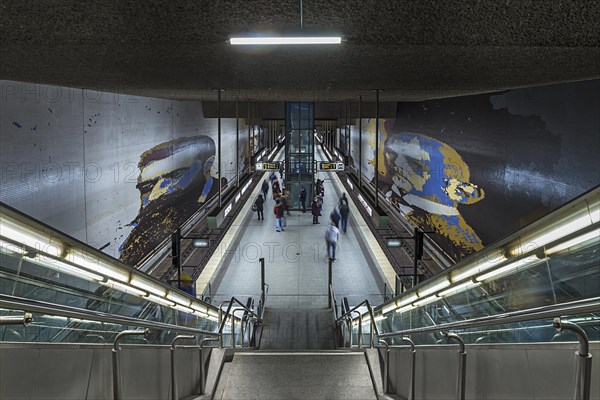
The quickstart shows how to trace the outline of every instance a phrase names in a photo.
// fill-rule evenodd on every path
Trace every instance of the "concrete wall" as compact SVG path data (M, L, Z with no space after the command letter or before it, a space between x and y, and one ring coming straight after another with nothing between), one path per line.
M600 80L587 81L513 90L504 92L410 103L398 103L396 119L380 119L379 181L381 190L389 195L389 200L406 213L411 221L425 230L439 232L433 238L452 256L458 260L537 219L600 183L600 164L596 161L600 150ZM374 178L375 120L366 118L363 122L362 171L370 179ZM352 126L351 162L358 166L358 123Z
M578 347L577 343L562 343L558 344L467 345L465 397L469 400L523 400L527 399L546 400L560 400L573 399L574 391L575 352ZM458 344L435 346L417 346L416 365L415 400L453 400L457 381ZM390 352L390 393L395 393L407 399L409 382L410 360L408 348L392 348ZM600 392L598 384L600 380L600 370L597 361L600 354L600 345L596 342L591 344L592 361L592 370L591 399L600 399Z
M216 157L217 120L203 118L201 102L186 102L9 81L0 81L0 154L1 162L0 201L97 248L108 244L104 251L133 265L205 201L200 198L204 189L211 195L215 193L216 182L211 186L207 175L195 167L206 167L216 179L216 164L210 169L210 157ZM235 119L223 119L222 124L222 175L229 180L235 175ZM247 128L244 120L240 120L240 170L248 163L247 146ZM135 238L145 237L137 251L122 255L129 236L129 243ZM179 212L169 212L181 198L189 199ZM149 204L163 212L160 219L147 217L151 214ZM151 233L139 225L159 227ZM144 205L144 189L148 198Z
M4 344L0 344L0 398L15 400L57 399L66 400L96 400L113 399L112 355L112 345ZM122 399L165 400L171 399L170 370L170 350L168 346L131 346L123 345L120 354L122 374ZM177 386L180 399L195 393L200 377L200 353L198 347L193 348L178 348L176 355Z

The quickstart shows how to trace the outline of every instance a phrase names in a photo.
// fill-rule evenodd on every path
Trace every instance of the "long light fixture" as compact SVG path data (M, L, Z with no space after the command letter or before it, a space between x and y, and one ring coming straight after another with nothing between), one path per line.
M546 255L550 255L572 247L574 247L587 241L600 238L600 229L595 229L587 233L572 239L566 241L550 248L545 251Z
M536 264L545 258L540 259L535 255L524 258L513 262L492 271L482 275L476 277L475 279L478 283L500 275L504 275L517 269L524 266L531 267L534 263Z
M142 297L148 296L148 293L134 287L127 285L121 283L110 279L109 279L104 282L99 282L103 285L122 292Z
M61 261L56 260L42 255L37 255L35 258L31 259L32 262L39 265L53 270L59 273L63 273L79 278L89 281L96 282L102 281L104 278L101 276L76 267Z
M312 45L317 44L341 44L341 37L337 36L306 36L284 37L276 37L234 37L230 38L230 44L233 45L304 45L308 44Z
M123 282L129 282L129 272L114 265L110 265L104 262L97 256L92 256L91 254L85 253L79 250L71 250L65 258L69 261L82 266L89 270L94 271L113 279Z
M164 297L167 293L167 289L160 285L148 279L142 278L144 277L134 275L131 279L130 284L135 287L160 297Z

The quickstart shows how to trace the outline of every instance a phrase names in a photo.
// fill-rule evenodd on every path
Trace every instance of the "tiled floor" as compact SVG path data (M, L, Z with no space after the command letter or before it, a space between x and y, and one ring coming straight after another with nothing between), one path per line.
M214 255L221 260L212 279L213 305L234 296L245 302L247 297L258 299L260 292L260 272L259 257L265 257L265 281L269 285L265 333L266 344L270 341L273 348L320 348L307 345L316 338L322 348L327 348L329 343L329 327L324 325L328 295L328 260L324 237L328 226L329 214L339 200L328 173L320 173L319 178L325 180L325 194L322 217L319 225L313 225L311 214L294 211L286 218L287 226L284 232L276 232L273 212L274 202L270 197L265 204L265 219L259 221L250 209L251 204L247 204L230 230L238 232L230 245ZM375 305L382 303L382 276L374 276L373 260L361 250L369 246L355 230L367 227L359 214L358 222L350 218L347 233L340 233L336 258L333 268L333 286L338 300L347 296L351 306L367 298ZM289 339L287 346L282 338L286 335Z

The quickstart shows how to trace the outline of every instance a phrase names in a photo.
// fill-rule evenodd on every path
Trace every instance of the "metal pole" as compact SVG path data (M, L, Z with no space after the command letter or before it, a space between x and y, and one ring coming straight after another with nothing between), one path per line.
M417 255L418 249L418 228L414 228L414 244L413 265L413 287L417 285L418 284L417 280L418 274L418 263L419 259Z
M358 175L359 189L362 188L362 94L359 98L358 120L359 126L359 151L358 156L359 168Z
M448 340L453 339L459 343L460 349L458 353L458 370L455 397L456 400L464 400L465 398L466 367L467 355L464 342L460 336L454 333L446 332L441 332Z
M29 325L32 321L32 314L30 313L24 313L23 315L19 316L0 316L0 325L21 325L25 326Z
M252 167L252 159L251 138L251 130L250 109L250 102L248 99L247 106L247 117L248 137L247 147L248 149L248 155L249 169L253 168Z
M383 344L385 347L384 369L383 384L383 393L386 394L388 393L389 369L389 346L387 342L379 338L378 342L379 344Z
M182 275L181 254L180 250L181 236L181 232L179 228L172 234L172 262L173 268L177 270L178 274L177 287L181 290L182 280Z
M346 162L348 166L349 163L349 159L351 155L351 121L352 117L351 114L352 100L348 98L348 129L347 148L347 152L348 156Z
M172 393L171 400L177 400L179 399L178 395L176 375L175 355L176 341L184 339L193 339L196 337L192 335L177 335L173 340L171 344L170 352L171 356L171 395Z
M222 197L221 193L222 189L221 182L221 166L222 162L221 157L221 89L218 89L218 107L217 111L218 115L218 135L217 140L218 138L217 148L218 156L217 154L218 162L218 180L219 178L218 187L219 191L218 192L218 207L220 208L222 205Z
M332 265L333 267L333 262L331 258L328 258L328 283L329 287L333 288L333 281L332 283L333 276L333 272ZM329 295L328 308L332 308L331 297Z
M236 120L236 161L235 166L236 164L236 186L239 191L239 185L239 177L240 173L239 164L239 110L238 97L236 96L235 106Z
M121 391L121 377L120 364L119 353L120 349L119 344L120 339L125 336L133 336L142 335L146 336L149 332L148 328L141 330L126 330L121 332L116 336L113 347L112 351L113 371L113 392L114 400L122 400Z
M379 123L379 88L376 91L376 118L375 141L375 169L374 167L375 175L375 192L374 196L375 208L379 208L379 202L378 198L379 190L379 170L378 172L379 164L379 132L380 128Z
M574 323L566 322L562 322L559 318L555 318L553 325L557 330L568 330L572 331L577 335L579 342L579 350L575 354L575 364L576 368L575 373L575 387L574 400L589 400L591 395L590 387L591 383L592 356L589 352L589 341L587 335L583 329Z
M265 282L265 261L263 257L262 256L259 260L260 264L261 282L261 291L264 292L266 283Z
M411 359L411 368L409 378L409 389L408 400L415 400L415 378L416 374L415 370L416 356L416 352L414 342L408 337L401 337L400 340L406 342L410 345Z

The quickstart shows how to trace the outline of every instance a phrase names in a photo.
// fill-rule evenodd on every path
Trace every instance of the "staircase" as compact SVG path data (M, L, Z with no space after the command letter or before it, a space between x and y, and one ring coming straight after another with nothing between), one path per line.
M236 352L231 362L225 363L216 390L214 399L231 400L269 400L300 399L304 400L317 399L345 400L358 399L362 400L377 399L365 353L360 351L275 352L271 351L254 351L252 352Z

